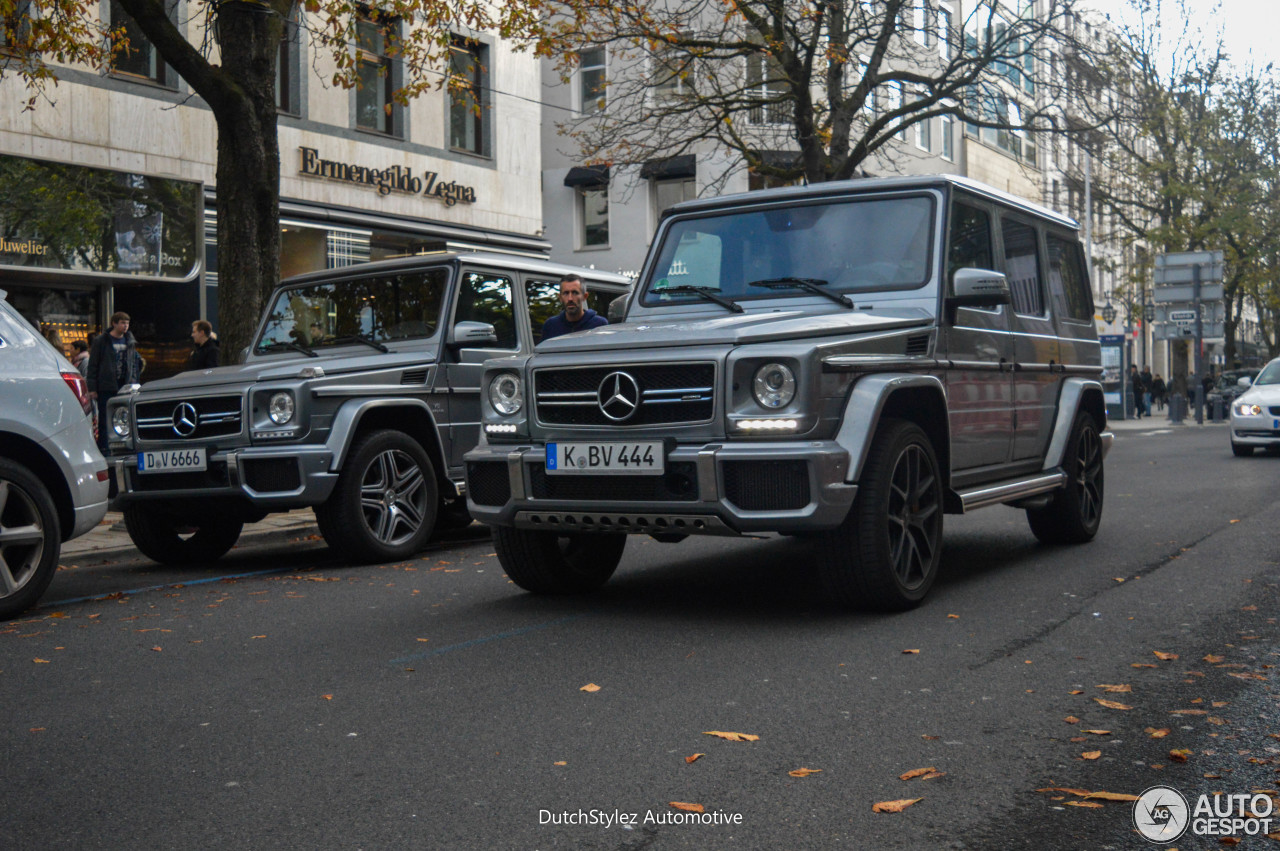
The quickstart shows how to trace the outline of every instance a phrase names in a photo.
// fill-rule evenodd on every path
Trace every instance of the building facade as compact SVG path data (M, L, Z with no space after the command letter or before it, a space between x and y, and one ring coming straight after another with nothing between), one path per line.
M33 110L22 110L29 95L18 80L5 78L0 89L0 163L10 201L0 213L0 290L41 330L58 329L65 344L100 330L117 309L129 313L152 379L179 369L189 348L190 322L207 317L217 328L216 171L217 129L211 112L137 32L128 32L132 50L105 75L82 67L59 67L59 84ZM459 33L447 72L460 85L424 93L404 107L391 97L403 73L387 46L398 21L361 21L358 52L364 86L351 91L331 86L332 57L314 50L294 24L281 44L278 78L282 276L404 254L476 248L546 256L549 246L540 235L542 217L538 136L529 129L539 122L537 61L486 33ZM103 2L103 14L129 30L131 25L115 3ZM211 43L191 19L184 34L195 45Z

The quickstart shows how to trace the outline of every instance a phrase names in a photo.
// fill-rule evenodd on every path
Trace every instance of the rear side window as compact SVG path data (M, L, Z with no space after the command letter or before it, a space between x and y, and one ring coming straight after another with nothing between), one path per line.
M489 347L515 349L517 345L513 300L513 288L511 280L504 276L468 272L463 277L459 288L458 305L455 314L455 323L467 320L493 324L498 340Z
M1024 223L1004 218L1002 225L1005 261L1005 271L1009 284L1015 313L1028 316L1044 316L1045 304L1039 269L1036 232L1034 228Z
M950 221L947 280L951 281L956 270L963 268L993 269L990 217L986 211L963 203L953 203Z
M1078 321L1092 321L1093 313L1092 297L1084 266L1081 247L1078 243L1053 236L1047 236L1050 286L1055 295L1060 293L1063 300L1066 318Z

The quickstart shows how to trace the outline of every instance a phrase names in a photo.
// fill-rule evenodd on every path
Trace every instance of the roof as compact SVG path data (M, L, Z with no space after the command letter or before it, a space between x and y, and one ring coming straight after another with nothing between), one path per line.
M561 277L569 273L575 273L589 281L611 283L629 286L634 278L625 275L505 253L469 252L438 252L357 264L345 267L309 272L282 280L281 285L290 285L372 273L389 273L445 263L462 262L486 265L497 265L522 271Z
M961 189L992 199L1074 230L1080 227L1075 220L1056 211L966 177L947 174L933 174L901 177L853 179L732 194L687 201L674 205L666 211L665 216L784 201L797 201L823 197L929 188L944 189Z

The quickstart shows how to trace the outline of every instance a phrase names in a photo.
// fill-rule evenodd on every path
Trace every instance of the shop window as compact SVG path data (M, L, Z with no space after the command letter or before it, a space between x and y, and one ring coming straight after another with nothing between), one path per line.
M361 17L356 24L357 71L356 106L356 124L359 129L391 135L395 133L396 108L392 96L398 86L397 65L391 57L396 35L396 22L370 12L367 17Z
M450 148L480 155L487 155L487 145L486 141L488 104L485 95L485 73L488 49L482 44L470 39L454 38L450 50L450 75L449 84L450 106Z
M606 98L607 72L607 53L605 48L598 47L581 51L577 54L579 64L577 76L578 80L579 111L584 114L592 114L604 109Z
M111 26L121 44L112 64L112 71L117 74L149 80L158 84L171 87L176 86L177 76L162 59L159 53L134 20L117 0L111 0L109 13ZM165 3L166 12L172 17L175 5L170 1Z
M578 190L578 209L581 228L579 235L580 248L608 246L609 242L609 194L607 185L591 187L583 187Z
M454 318L455 324L464 321L473 321L491 324L495 330L497 342L488 344L489 348L517 349L517 342L514 315L512 282L508 277L471 272L464 275L458 294L458 303Z

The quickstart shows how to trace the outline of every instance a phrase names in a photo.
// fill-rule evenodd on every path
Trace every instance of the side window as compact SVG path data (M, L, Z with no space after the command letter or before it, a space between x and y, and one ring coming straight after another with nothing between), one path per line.
M1002 219L1002 232L1004 244L1005 273L1008 279L1015 313L1028 316L1043 316L1046 312L1039 268L1036 232L1034 228L1024 223L1009 219Z
M562 310L559 298L559 281L548 280L526 279L525 288L533 341L535 345L541 341L542 327L546 320ZM586 306L604 316L610 302L621 293L612 290L598 289L588 281L588 288Z
M1049 278L1051 289L1056 295L1060 293L1065 307L1065 318L1083 322L1092 322L1093 312L1092 296L1085 272L1080 244L1049 235L1048 241Z
M990 217L986 211L956 201L951 207L947 275L947 282L951 281L956 270L963 268L993 269Z
M508 277L497 275L485 275L475 272L468 272L462 278L459 289L458 303L454 318L455 322L470 321L484 322L493 325L498 339L491 347L507 349L518 349L513 306L513 285Z

